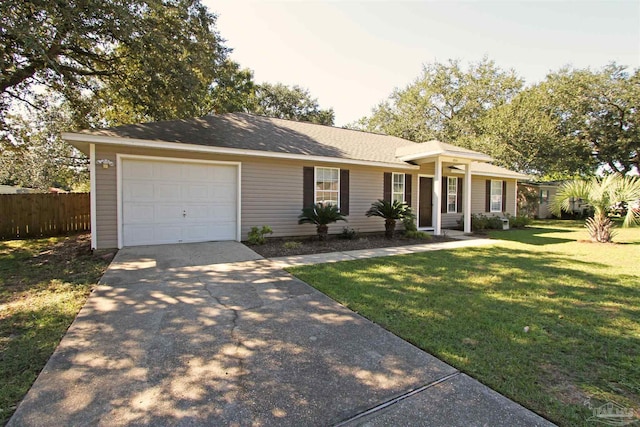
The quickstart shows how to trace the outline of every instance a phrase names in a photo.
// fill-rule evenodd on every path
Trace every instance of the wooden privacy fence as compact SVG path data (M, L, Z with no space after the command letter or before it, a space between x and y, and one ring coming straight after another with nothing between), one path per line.
M0 194L0 240L4 240L20 238L50 236L70 234L90 230L90 198L89 193L50 194Z

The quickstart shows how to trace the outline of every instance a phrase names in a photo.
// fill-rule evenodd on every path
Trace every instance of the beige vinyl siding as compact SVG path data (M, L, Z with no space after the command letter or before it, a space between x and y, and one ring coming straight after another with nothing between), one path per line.
M107 159L113 162L114 166L105 169L101 165L96 165L96 229L97 248L110 248L117 247L117 195L116 182L117 178L116 161L116 154L112 152L101 151L97 145L96 150L96 159Z
M431 162L432 163L427 163L420 165L420 168L419 173L423 175L431 175L431 176L435 175L435 163Z
M344 227L348 226L362 232L384 231L384 222L380 218L366 218L365 213L373 201L383 198L383 173L392 171L384 168L273 159L260 159L242 156L209 155L170 150L156 150L141 148L123 147L107 150L97 145L96 150L96 159L108 159L116 163L116 154L192 159L199 160L241 162L241 238L244 240L252 226L270 225L274 232L272 237L296 236L312 235L316 233L315 226L307 224L298 226L297 219L302 207L303 197L302 175L304 166L326 166L350 170L350 214L347 222L340 222L330 226L329 233L340 233ZM96 170L97 179L96 196L96 232L98 248L116 247L118 230L117 217L117 166L104 169L98 166ZM417 171L413 174L412 185L413 190L412 198L417 204ZM406 169L396 171L407 173Z
M500 180L500 178L479 176L472 176L472 192L471 196L472 200L472 213L481 214L489 216L502 216L501 213L495 212L486 212L486 180ZM516 179L501 179L507 182L506 194L502 196L506 198L506 214L515 215L515 199Z
M330 226L329 233L340 233L345 225L362 233L384 231L384 220L379 218L366 218L365 213L374 201L383 198L383 181L385 172L411 173L412 177L412 197L411 204L415 210L418 204L418 174L433 175L433 163L422 165L420 170L410 171L373 167L276 159L263 159L249 157L194 153L176 150L163 150L127 147L110 147L106 149L98 144L96 148L96 159L108 159L116 163L116 154L189 159L214 161L241 162L241 239L245 239L252 226L270 225L274 232L272 237L301 236L316 234L315 225L298 225L297 220L303 201L303 166L326 166L350 170L350 214L347 222L341 222ZM117 216L117 165L106 169L96 165L96 235L98 248L116 247L118 231ZM479 176L472 179L472 213L485 213L485 180L492 178ZM507 212L515 215L515 179L508 180L506 197ZM442 214L442 225L446 228L458 226L457 221L462 217L461 213L451 214Z

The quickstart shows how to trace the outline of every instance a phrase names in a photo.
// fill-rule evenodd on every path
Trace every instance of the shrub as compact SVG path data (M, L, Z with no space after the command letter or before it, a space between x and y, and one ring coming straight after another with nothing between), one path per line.
M501 217L497 216L493 216L489 217L483 214L471 214L471 227L472 231L480 231L492 229L502 229L502 221ZM464 216L457 222L460 224L464 224Z
M254 245L261 245L265 243L266 239L265 234L272 234L273 232L271 227L267 225L261 227L253 226L248 234L248 238L247 240L249 244Z
M404 236L407 238L414 239L418 239L429 240L433 239L431 235L422 231L414 230L405 230Z
M418 231L415 219L416 219L414 214L410 212L406 214L402 221L404 226L405 232L405 236L407 232L414 232Z
M326 240L328 232L328 224L337 222L338 221L348 221L341 213L336 205L332 204L326 204L318 203L311 207L303 208L301 213L298 218L298 223L301 224L310 223L316 225L317 233L319 240L322 241Z
M510 228L523 228L531 223L531 219L527 216L523 215L519 215L515 216L508 216Z
M344 227L341 234L340 233L340 238L347 240L352 240L356 238L358 233L355 229L348 227Z
M288 250L300 248L302 246L301 242L295 241L285 241L283 245L284 249L286 249Z
M374 202L366 213L367 218L373 216L380 217L385 219L385 237L389 239L393 238L394 233L397 220L403 220L409 216L413 216L410 208L405 203L401 203L397 201L390 202L390 201L379 199L378 201Z

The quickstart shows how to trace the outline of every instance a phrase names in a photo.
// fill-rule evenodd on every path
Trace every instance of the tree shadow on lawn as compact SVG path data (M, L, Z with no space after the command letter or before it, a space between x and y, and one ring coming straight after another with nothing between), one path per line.
M571 425L584 422L590 413L583 403L589 396L603 401L612 400L630 407L640 407L640 362L640 339L635 332L639 327L640 286L632 286L633 277L619 278L605 272L598 274L580 270L585 265L607 268L602 264L587 263L554 253L536 253L508 248L493 247L433 252L373 260L356 261L316 266L312 277L305 274L304 268L296 269L294 273L361 314L526 406L562 424Z

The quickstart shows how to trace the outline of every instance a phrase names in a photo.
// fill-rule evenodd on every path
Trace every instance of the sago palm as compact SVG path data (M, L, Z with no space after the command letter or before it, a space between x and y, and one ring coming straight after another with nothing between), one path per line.
M334 223L338 221L348 221L339 210L338 206L331 204L326 204L318 203L313 206L302 209L302 212L299 216L299 224L311 223L316 225L317 234L320 241L325 241L328 233L328 224Z
M380 199L372 204L370 208L366 213L367 218L373 216L380 217L385 219L385 237L389 239L393 238L394 233L397 220L402 220L408 217L412 217L412 213L410 207L405 204L398 201L394 201L392 202Z
M561 185L551 206L552 213L559 216L562 211L571 211L571 200L580 199L594 209L594 217L586 219L586 226L593 241L598 242L611 242L613 237L613 230L614 224L609 217L609 213L614 206L623 203L629 206L637 202L640 198L640 177L623 176L619 174L613 174L602 178L595 177L589 180L576 180L567 182ZM623 222L623 227L631 226L640 222L640 215L632 209L628 209Z

